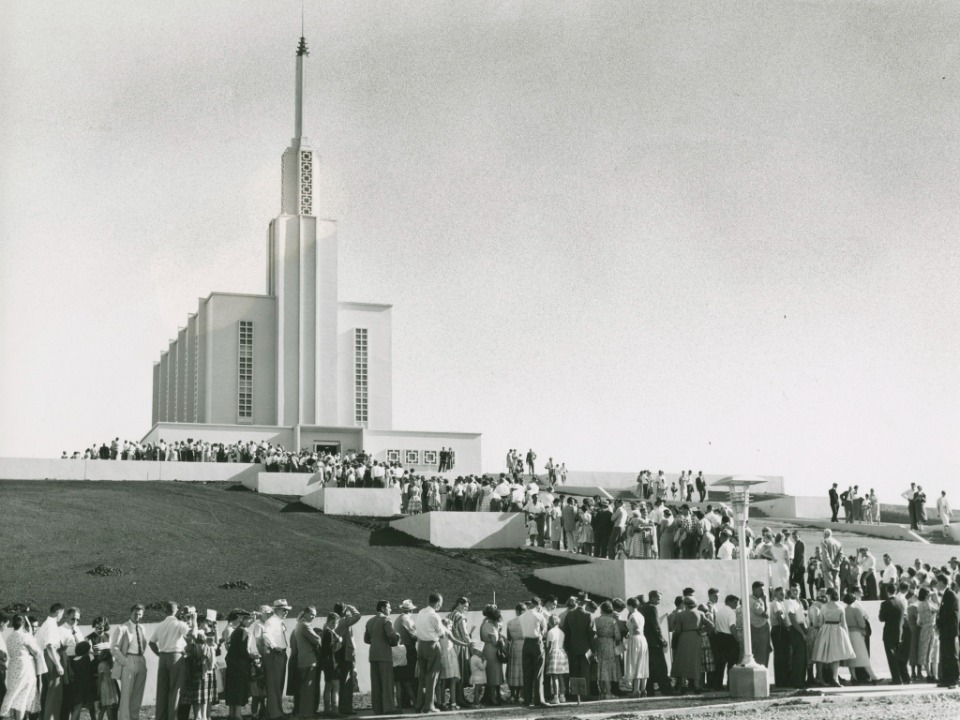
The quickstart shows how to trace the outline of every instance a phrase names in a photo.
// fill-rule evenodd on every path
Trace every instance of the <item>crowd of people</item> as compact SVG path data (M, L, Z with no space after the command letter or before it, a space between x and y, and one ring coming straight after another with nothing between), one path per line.
M858 485L851 485L844 491L839 491L837 482L828 491L832 522L839 522L838 516L841 508L844 512L844 523L855 523L879 524L881 520L879 501L873 487L865 495L861 493ZM906 501L910 527L913 531L922 531L928 522L927 504L928 498L922 487L913 482L900 496ZM946 490L942 490L935 504L936 512L944 536L949 537L952 511Z
M43 621L23 612L0 616L0 655L6 675L0 686L0 717L16 720L78 720L85 709L92 720L138 720L147 679L146 653L158 655L156 720L209 720L212 706L223 702L231 719L238 720L247 706L253 719L282 720L284 695L293 696L294 712L301 719L355 715L357 638L369 645L372 711L376 715L512 703L533 707L584 699L722 690L732 668L744 658L743 605L739 597L709 587L703 602L687 587L666 612L659 592L597 603L582 592L560 605L554 596L518 604L509 622L497 605L485 605L479 627L471 622L469 597L458 597L445 615L443 595L432 593L421 610L409 599L400 602L394 617L391 602L382 599L360 630L361 611L343 602L321 617L313 605L302 608L292 631L284 623L292 608L283 598L253 611L234 609L227 613L225 627L218 631L217 612L166 602L166 617L148 636L142 624L144 606L133 605L126 621L113 629L105 616L96 617L90 634L79 633L81 609L55 603ZM840 667L847 668L850 684L878 682L871 665L871 626L862 604L863 588L841 591L832 579L808 601L797 584L768 586L755 581L749 598L752 656L766 666L773 651L775 687L786 689L841 684ZM960 569L955 561L927 575L905 573L882 586L886 595L879 612L884 649L895 684L927 678L947 687L957 686L958 586Z

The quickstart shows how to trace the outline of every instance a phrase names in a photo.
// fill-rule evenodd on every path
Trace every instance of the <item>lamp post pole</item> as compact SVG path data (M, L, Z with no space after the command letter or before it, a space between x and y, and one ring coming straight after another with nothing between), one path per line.
M743 658L740 664L730 669L729 676L730 696L741 698L760 698L769 696L769 683L766 667L757 663L752 652L752 630L750 612L751 589L748 568L746 533L746 526L749 515L750 486L766 482L761 478L735 476L725 478L714 483L717 486L725 486L730 492L730 501L734 511L734 518L738 525L739 561L742 601L741 611L742 615Z

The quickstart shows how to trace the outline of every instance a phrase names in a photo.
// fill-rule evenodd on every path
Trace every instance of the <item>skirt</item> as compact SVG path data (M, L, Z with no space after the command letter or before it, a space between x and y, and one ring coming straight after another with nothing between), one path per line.
M509 643L509 654L507 678L507 682L510 687L523 687L523 681L522 663L523 651L523 646L524 640L511 640Z
M855 653L854 658L843 661L843 665L850 668L861 667L871 668L870 658L863 634L858 632L849 632L849 638Z
M440 680L457 679L461 679L459 658L452 643L447 643L445 648L442 647L441 654L441 671Z
M597 678L599 682L619 682L621 678L621 672L619 660L615 651L615 644L613 638L603 637L599 637L597 643L597 650L596 654L597 668Z
M212 670L208 672L200 674L195 674L190 678L185 689L186 701L192 705L202 705L210 703L216 703L218 699L218 693L216 683L215 674Z
M498 649L496 644L491 642L485 642L483 646L483 653L486 664L486 685L498 688L503 684L503 676L502 667L498 655Z
M252 676L250 663L235 662L232 658L227 660L227 666L225 671L224 690L225 701L228 706L244 706L249 702L251 695L251 684Z
M422 512L422 502L420 496L414 496L408 501L407 508L407 513L418 513Z
M568 674L570 670L567 654L559 643L551 643L547 653L545 674L550 675L561 675Z
M627 636L624 642L625 647L623 680L628 681L649 678L649 666L648 643L643 635Z
M701 658L702 668L704 672L712 672L715 668L712 648L709 636L705 633L701 633Z
M855 653L847 631L838 624L826 623L819 630L814 644L813 655L813 662L826 663L836 662L855 658Z

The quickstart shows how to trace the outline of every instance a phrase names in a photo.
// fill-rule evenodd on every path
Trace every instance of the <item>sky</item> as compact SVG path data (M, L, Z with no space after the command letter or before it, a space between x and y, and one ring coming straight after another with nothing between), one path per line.
M876 488L885 501L916 480L932 495L956 485L960 431L960 124L960 5L953 2L849 2L329 1L306 0L303 20L309 48L304 125L318 155L316 213L339 221L341 300L394 303L394 428L483 432L484 470L499 470L508 448L533 449L579 470L663 470L782 475L791 494L820 494L832 481ZM151 427L151 366L201 298L213 291L265 293L266 223L280 212L280 156L293 135L295 49L300 32L299 2L0 0L0 456L55 457L113 437L140 439Z

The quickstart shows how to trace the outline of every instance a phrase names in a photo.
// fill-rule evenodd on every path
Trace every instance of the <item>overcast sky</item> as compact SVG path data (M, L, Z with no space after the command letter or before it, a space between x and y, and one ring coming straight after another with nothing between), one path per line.
M507 448L533 448L576 469L782 473L794 494L820 494L832 480L876 487L887 499L913 479L933 490L956 485L960 434L960 125L960 5L954 2L470 2L308 2L305 129L320 157L318 214L340 220L341 300L394 302L394 424L397 429L482 431L485 469L499 470ZM71 2L0 0L0 455L54 457L115 436L138 439L151 427L151 366L200 298L215 290L264 293L266 223L280 211L280 156L292 136L295 50L300 31L299 2Z

